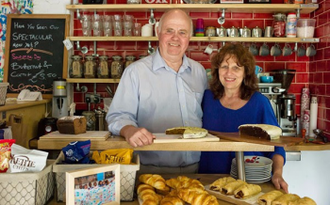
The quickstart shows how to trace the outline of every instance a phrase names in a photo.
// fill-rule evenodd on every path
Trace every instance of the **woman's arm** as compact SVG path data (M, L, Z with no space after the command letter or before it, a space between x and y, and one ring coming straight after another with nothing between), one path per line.
M272 166L273 172L272 181L276 189L280 189L281 187L287 194L288 192L288 185L285 181L282 176L284 161L284 160L283 156L279 155L280 154L275 154L272 159L273 161L273 168Z

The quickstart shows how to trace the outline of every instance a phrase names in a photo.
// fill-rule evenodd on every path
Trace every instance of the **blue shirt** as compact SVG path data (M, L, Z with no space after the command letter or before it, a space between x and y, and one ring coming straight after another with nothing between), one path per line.
M165 63L157 49L157 52L140 60L135 62L126 68L121 79L106 117L109 130L115 135L119 135L120 131L124 126L129 125L146 128L152 133L165 133L165 129L178 126L191 126L202 127L202 114L201 103L204 91L207 87L207 79L205 70L202 65L193 60L183 56L183 62L178 72L176 72ZM198 162L200 158L200 152L175 152L153 151L139 151L141 163L146 165L165 166L172 167L189 165Z
M229 109L223 106L218 99L214 99L214 96L211 90L205 90L202 106L204 114L203 117L203 127L209 130L223 132L239 132L238 127L243 124L267 124L279 126L272 107L271 106L269 99L257 91L252 95L249 101L241 108L237 110ZM235 156L235 152L202 152L199 170L200 173L216 173L229 174L232 160ZM282 155L285 161L285 150L281 147L275 147L274 152L244 152L244 155L253 155L264 156L270 158L272 158L274 154L278 154Z

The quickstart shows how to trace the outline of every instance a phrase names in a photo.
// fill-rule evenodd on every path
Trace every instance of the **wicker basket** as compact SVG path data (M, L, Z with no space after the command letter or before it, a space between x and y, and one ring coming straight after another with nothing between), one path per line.
M5 105L6 99L7 90L9 83L0 83L0 106L3 105Z

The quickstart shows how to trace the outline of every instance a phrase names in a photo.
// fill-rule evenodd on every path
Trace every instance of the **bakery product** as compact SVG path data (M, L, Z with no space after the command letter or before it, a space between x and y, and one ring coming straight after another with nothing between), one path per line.
M282 134L282 129L278 127L273 125L263 124L244 124L240 126L238 126L240 135L247 135L269 140L278 139Z
M272 205L288 205L289 203L290 202L295 201L301 198L296 194L284 194L274 200L272 203Z
M238 180L231 182L227 183L222 189L222 193L226 194L227 195L233 195L235 190L239 187L245 184L247 184L246 182L239 179Z
M152 186L153 187L159 190L168 191L169 191L170 188L165 184L165 180L162 176L155 174L143 174L139 176L139 181Z
M266 193L262 195L258 198L258 204L261 205L271 205L273 200L274 200L284 194L281 191L277 190L273 190L271 191Z
M216 191L221 191L223 186L225 186L227 183L232 182L237 180L231 177L222 177L224 178L220 178L215 181L210 185L210 189Z
M316 202L312 199L308 197L305 197L301 198L295 201L289 202L289 204L287 205L316 205Z
M201 138L207 136L208 132L207 130L202 128L196 127L183 126L181 127L176 127L167 129L165 133L168 134L182 134L182 138Z
M86 126L87 122L85 117L83 116L66 116L58 119L56 125L57 123L57 128L60 133L63 134L77 134L86 133Z
M248 198L261 192L261 187L259 185L253 184L245 184L237 188L234 192L234 197L236 198L243 199Z

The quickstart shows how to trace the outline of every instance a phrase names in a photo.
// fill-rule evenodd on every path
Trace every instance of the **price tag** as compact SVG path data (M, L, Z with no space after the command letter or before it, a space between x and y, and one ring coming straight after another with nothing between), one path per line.
M73 48L73 46L70 40L69 39L65 39L63 42L63 43L65 46L67 50L69 50Z

